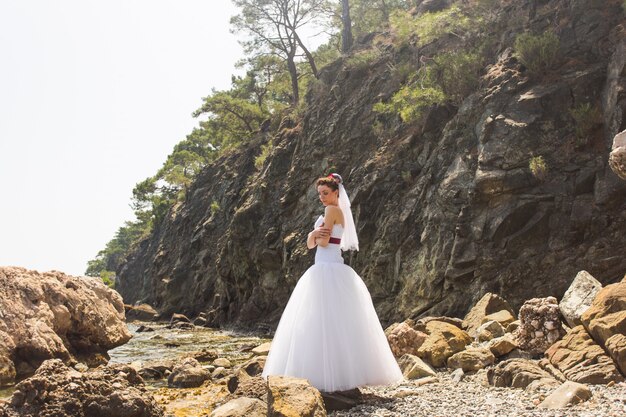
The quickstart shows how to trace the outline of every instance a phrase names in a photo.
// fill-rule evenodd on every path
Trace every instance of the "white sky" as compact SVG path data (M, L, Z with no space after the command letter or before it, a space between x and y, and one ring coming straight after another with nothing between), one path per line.
M14 265L44 271L55 269L76 275L83 275L88 260L94 258L126 220L135 219L129 205L135 183L156 173L175 144L184 138L198 122L191 115L213 88L228 89L235 62L242 57L241 48L229 30L229 18L236 12L229 0L0 0L0 265Z

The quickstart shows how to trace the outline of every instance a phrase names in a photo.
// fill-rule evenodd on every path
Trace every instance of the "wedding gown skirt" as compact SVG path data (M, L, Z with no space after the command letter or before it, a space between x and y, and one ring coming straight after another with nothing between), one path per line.
M326 248L318 247L316 254L316 263L309 268L298 281L285 308L275 333L262 375L265 379L269 375L286 375L309 379L309 383L321 391L329 392L346 390L365 385L386 385L404 380L403 375L392 353L372 302L371 296L364 282L352 268L344 264L338 244L329 244ZM341 233L341 226L336 225L330 236Z

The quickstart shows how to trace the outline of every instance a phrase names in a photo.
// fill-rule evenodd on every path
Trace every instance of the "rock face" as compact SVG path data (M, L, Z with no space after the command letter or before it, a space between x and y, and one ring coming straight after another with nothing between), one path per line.
M556 366L569 380L582 383L599 384L605 384L611 381L619 382L623 379L610 357L605 352L588 334L582 325L574 328L561 340L552 345L546 352L546 356L552 365Z
M591 305L595 297L602 287L601 283L598 281L586 271L580 271L576 276L574 280L564 295L563 298L559 304L559 308L563 317L565 318L569 326L572 328L581 324L580 317Z
M104 367L84 373L76 371L68 367L59 359L46 360L33 376L17 384L8 404L0 407L0 417L86 417L107 416L162 417L164 413L144 387L143 382L134 369L125 365L116 365Z
M562 337L566 333L562 326L559 309L555 297L549 297L545 298L534 298L525 302L520 311L520 325L515 333L518 346L523 349L535 355L541 355L553 344Z
M609 285L601 290L596 296L591 306L581 315L581 321L596 342L605 348L609 353L624 375L626 375L626 282L622 281L615 284Z
M514 2L495 2L494 12L505 31L494 25L493 48L486 53L491 61L480 74L479 87L461 102L432 108L421 120L411 124L373 112L373 105L398 91L402 79L392 68L420 68L420 57L431 57L443 50L464 50L469 47L459 37L443 37L423 47L389 48L368 65L354 69L346 58L325 66L306 98L308 106L301 120L285 119L278 134L260 133L239 149L221 157L201 172L189 189L185 202L178 203L117 271L117 287L127 303L147 302L164 314L182 312L192 317L204 311L210 323L274 328L298 279L313 261L313 252L306 249L305 238L323 207L316 201L314 180L332 170L342 174L349 193L360 240L360 252L345 254L347 262L360 274L369 289L383 326L424 315L463 316L485 291L502 295L516 312L527 298L563 295L573 275L584 268L606 286L626 269L626 219L623 208L626 201L626 183L611 172L607 162L613 135L624 129L621 50L624 40L618 26L624 18L618 1L542 1L530 19L528 12L537 2L523 0ZM512 54L516 34L524 32L542 33L555 27L563 59L548 75L532 78ZM576 124L568 110L587 103L597 107L606 123L592 128L582 144L576 138ZM549 170L542 176L535 176L529 167L532 156L543 156ZM253 161L267 142L272 149L262 167L256 168Z
M106 286L99 278L70 276L57 271L42 273L17 267L0 267L0 384L12 382L12 378L30 375L45 359L58 358L71 364L79 359L91 364L108 361L107 351L128 341L132 337L124 321L124 307L120 295Z

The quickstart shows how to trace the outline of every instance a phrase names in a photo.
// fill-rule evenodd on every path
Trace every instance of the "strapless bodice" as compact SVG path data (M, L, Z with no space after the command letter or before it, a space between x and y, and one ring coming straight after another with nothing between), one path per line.
M317 246L316 251L315 259L315 263L322 262L334 262L345 263L341 254L340 244L330 243L325 247ZM331 237L338 238L340 239L343 233L343 226L336 224L332 228L331 233ZM314 227L316 228L322 225L324 216L320 216L315 223Z

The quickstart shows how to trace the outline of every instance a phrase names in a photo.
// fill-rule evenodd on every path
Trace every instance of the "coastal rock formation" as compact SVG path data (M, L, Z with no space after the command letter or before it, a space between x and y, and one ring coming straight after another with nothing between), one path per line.
M204 169L188 190L185 200L175 205L118 270L116 286L128 304L147 302L165 315L180 311L192 318L204 312L209 324L274 329L298 279L313 261L313 252L306 249L305 238L322 209L315 195L314 180L332 170L342 174L350 197L360 240L360 252L345 254L345 260L361 275L370 292L383 326L424 315L463 317L486 291L501 294L516 312L527 299L552 295L561 299L576 272L585 269L606 286L626 271L626 216L626 182L613 174L607 163L613 136L624 129L624 38L622 1L551 0L494 2L493 42L487 54L491 62L480 72L476 89L461 101L431 108L420 121L405 124L398 117L381 115L372 109L376 103L388 100L404 81L395 68L420 68L421 61L442 51L469 49L461 36L443 36L422 47L409 46L397 48L381 34L385 48L370 62L356 68L346 56L322 68L305 98L307 106L301 119L284 118L278 133L261 132L240 148L223 155ZM559 61L548 73L534 76L516 59L515 36L523 32L542 33L553 29L559 40ZM587 106L598 111L604 123L590 125L583 139L577 137L577 125L569 109ZM254 162L264 144L270 153L258 169ZM541 157L546 170L531 170L532 162Z
M582 314L581 319L582 323L589 333L598 344L604 347L611 356L623 374L626 375L626 280L621 282L607 286L598 292L591 306Z
M14 379L32 374L45 359L59 358L68 363L74 363L78 360L91 364L104 363L108 360L107 351L127 342L131 337L124 321L124 307L120 295L106 286L99 278L70 276L57 271L41 273L17 267L0 267L0 384L9 383Z
M0 405L0 417L82 417L105 416L163 417L163 411L143 385L143 381L132 367L117 364L82 373L68 367L58 358L44 361L33 376L17 384L8 404Z
M593 341L593 340L582 325L574 328L561 340L550 347L546 352L546 357L549 359L550 363L559 369L569 380L582 383L597 384L605 384L611 381L619 382L624 380L611 359L599 345Z

